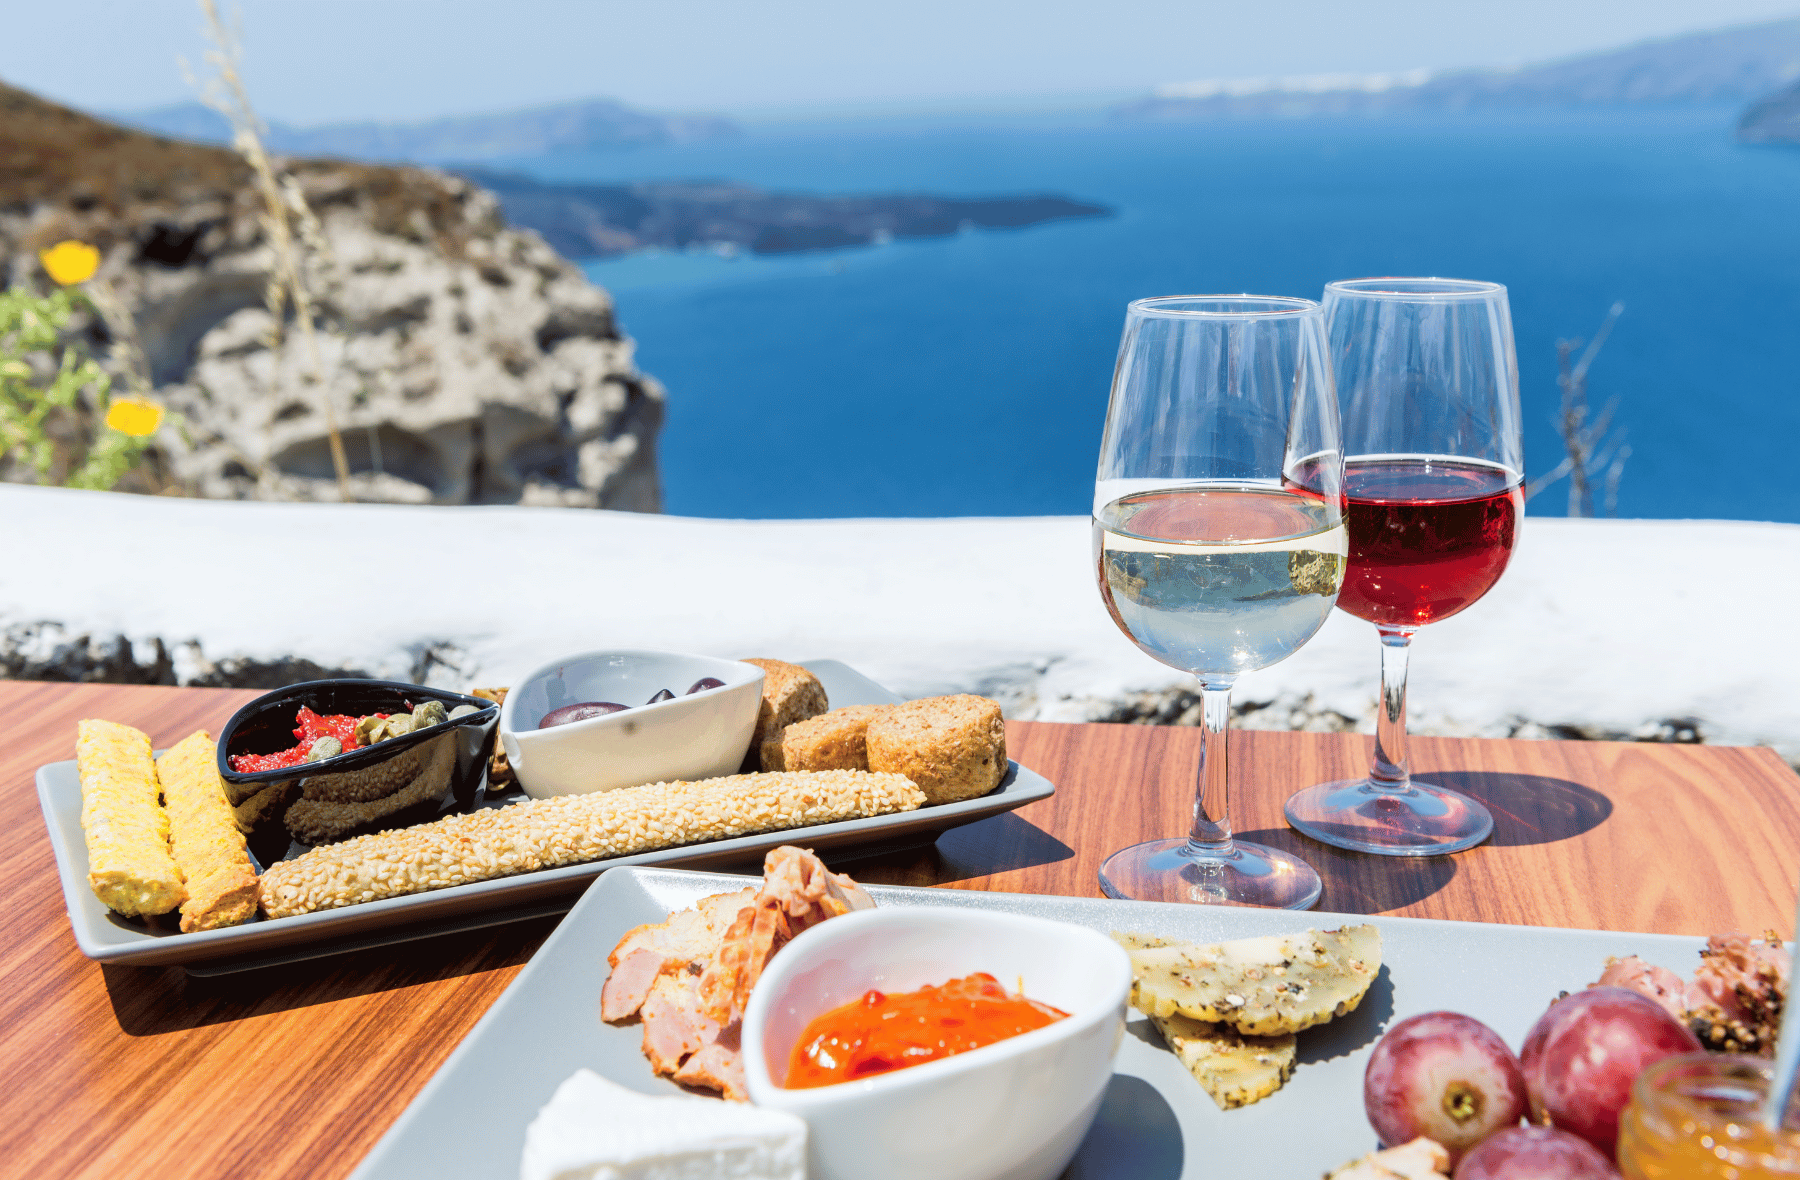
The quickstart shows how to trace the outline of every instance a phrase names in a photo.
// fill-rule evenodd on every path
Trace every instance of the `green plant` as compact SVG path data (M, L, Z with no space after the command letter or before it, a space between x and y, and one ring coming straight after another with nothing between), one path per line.
M90 300L68 285L41 296L19 286L0 293L0 439L6 455L35 471L38 482L92 490L110 490L138 463L161 422L162 407L142 397L111 398L111 378L93 358L63 337L73 313ZM105 407L104 421L94 422L99 407Z

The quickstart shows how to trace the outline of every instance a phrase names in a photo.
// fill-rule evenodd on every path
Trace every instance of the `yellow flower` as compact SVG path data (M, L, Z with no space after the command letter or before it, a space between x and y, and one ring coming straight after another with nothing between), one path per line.
M160 425L164 414L163 406L153 401L134 397L126 397L113 401L108 409L105 420L106 425L125 434L137 437L146 437L154 434Z
M92 277L98 268L101 255L95 247L76 240L64 240L53 247L39 252L40 262L53 280L60 285L67 286L83 282Z

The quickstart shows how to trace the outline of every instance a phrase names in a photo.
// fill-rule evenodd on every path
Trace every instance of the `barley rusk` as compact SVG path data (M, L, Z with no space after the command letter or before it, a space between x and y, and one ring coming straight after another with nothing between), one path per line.
M248 920L256 911L257 876L218 771L216 746L205 730L194 733L163 754L156 764L169 815L171 853L185 879L188 896L181 906L180 929L185 932L233 926Z
M537 800L448 817L431 823L358 837L273 865L263 876L261 895L264 914L277 918L533 871L694 843L917 809L924 801L923 793L903 776L849 771L739 775L697 782L662 783L604 792Z
M762 668L765 675L758 717L749 750L749 761L754 767L764 740L791 724L823 714L830 708L825 690L814 674L804 667L772 659L748 659L743 662Z
M990 792L1001 783L1008 768L1002 712L998 703L983 697L963 694L915 700L889 707L868 723L865 740L869 768L873 771L903 774L914 781L933 805L979 797Z
M879 705L854 705L841 707L816 717L791 724L766 738L760 748L761 767L763 771L848 769L869 771L866 737L869 722L889 706Z
M159 800L160 790L148 736L132 727L101 720L79 720L76 750L82 797L82 823L88 855L90 885L103 904L124 915L162 914L174 909L187 897L183 879L168 847L169 820Z

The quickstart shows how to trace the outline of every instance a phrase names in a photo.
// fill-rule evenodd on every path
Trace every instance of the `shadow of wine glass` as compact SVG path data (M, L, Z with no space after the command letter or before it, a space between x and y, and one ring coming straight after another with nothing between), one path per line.
M1544 844L1575 837L1595 828L1608 819L1614 810L1611 800L1599 791L1571 781L1547 776L1489 772L1457 771L1419 771L1414 775L1418 780L1460 792L1484 804L1494 818L1494 829L1486 844L1505 847Z
M1288 828L1253 830L1236 834L1240 840L1263 844L1297 856L1317 870L1322 882L1322 893L1314 908L1321 911L1358 914L1379 913L1404 908L1438 892L1453 880L1458 870L1453 856L1386 857L1338 849L1309 839Z
M1184 1143L1177 1115L1162 1094L1145 1079L1114 1073L1106 1089L1097 1118L1060 1180L1179 1180L1184 1170Z

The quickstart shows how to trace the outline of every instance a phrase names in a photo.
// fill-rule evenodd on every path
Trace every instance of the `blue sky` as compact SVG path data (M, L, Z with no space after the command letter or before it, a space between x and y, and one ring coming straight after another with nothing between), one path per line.
M651 110L718 110L750 117L912 104L979 105L1007 100L1110 99L1143 92L1158 84L1203 78L1492 65L1541 60L1675 33L1800 15L1798 0L1105 0L759 0L247 0L242 6L247 81L264 115L301 124L352 119L409 119L608 95ZM58 0L12 6L0 44L0 79L88 109L133 109L189 99L177 59L197 63L205 48L194 0Z

